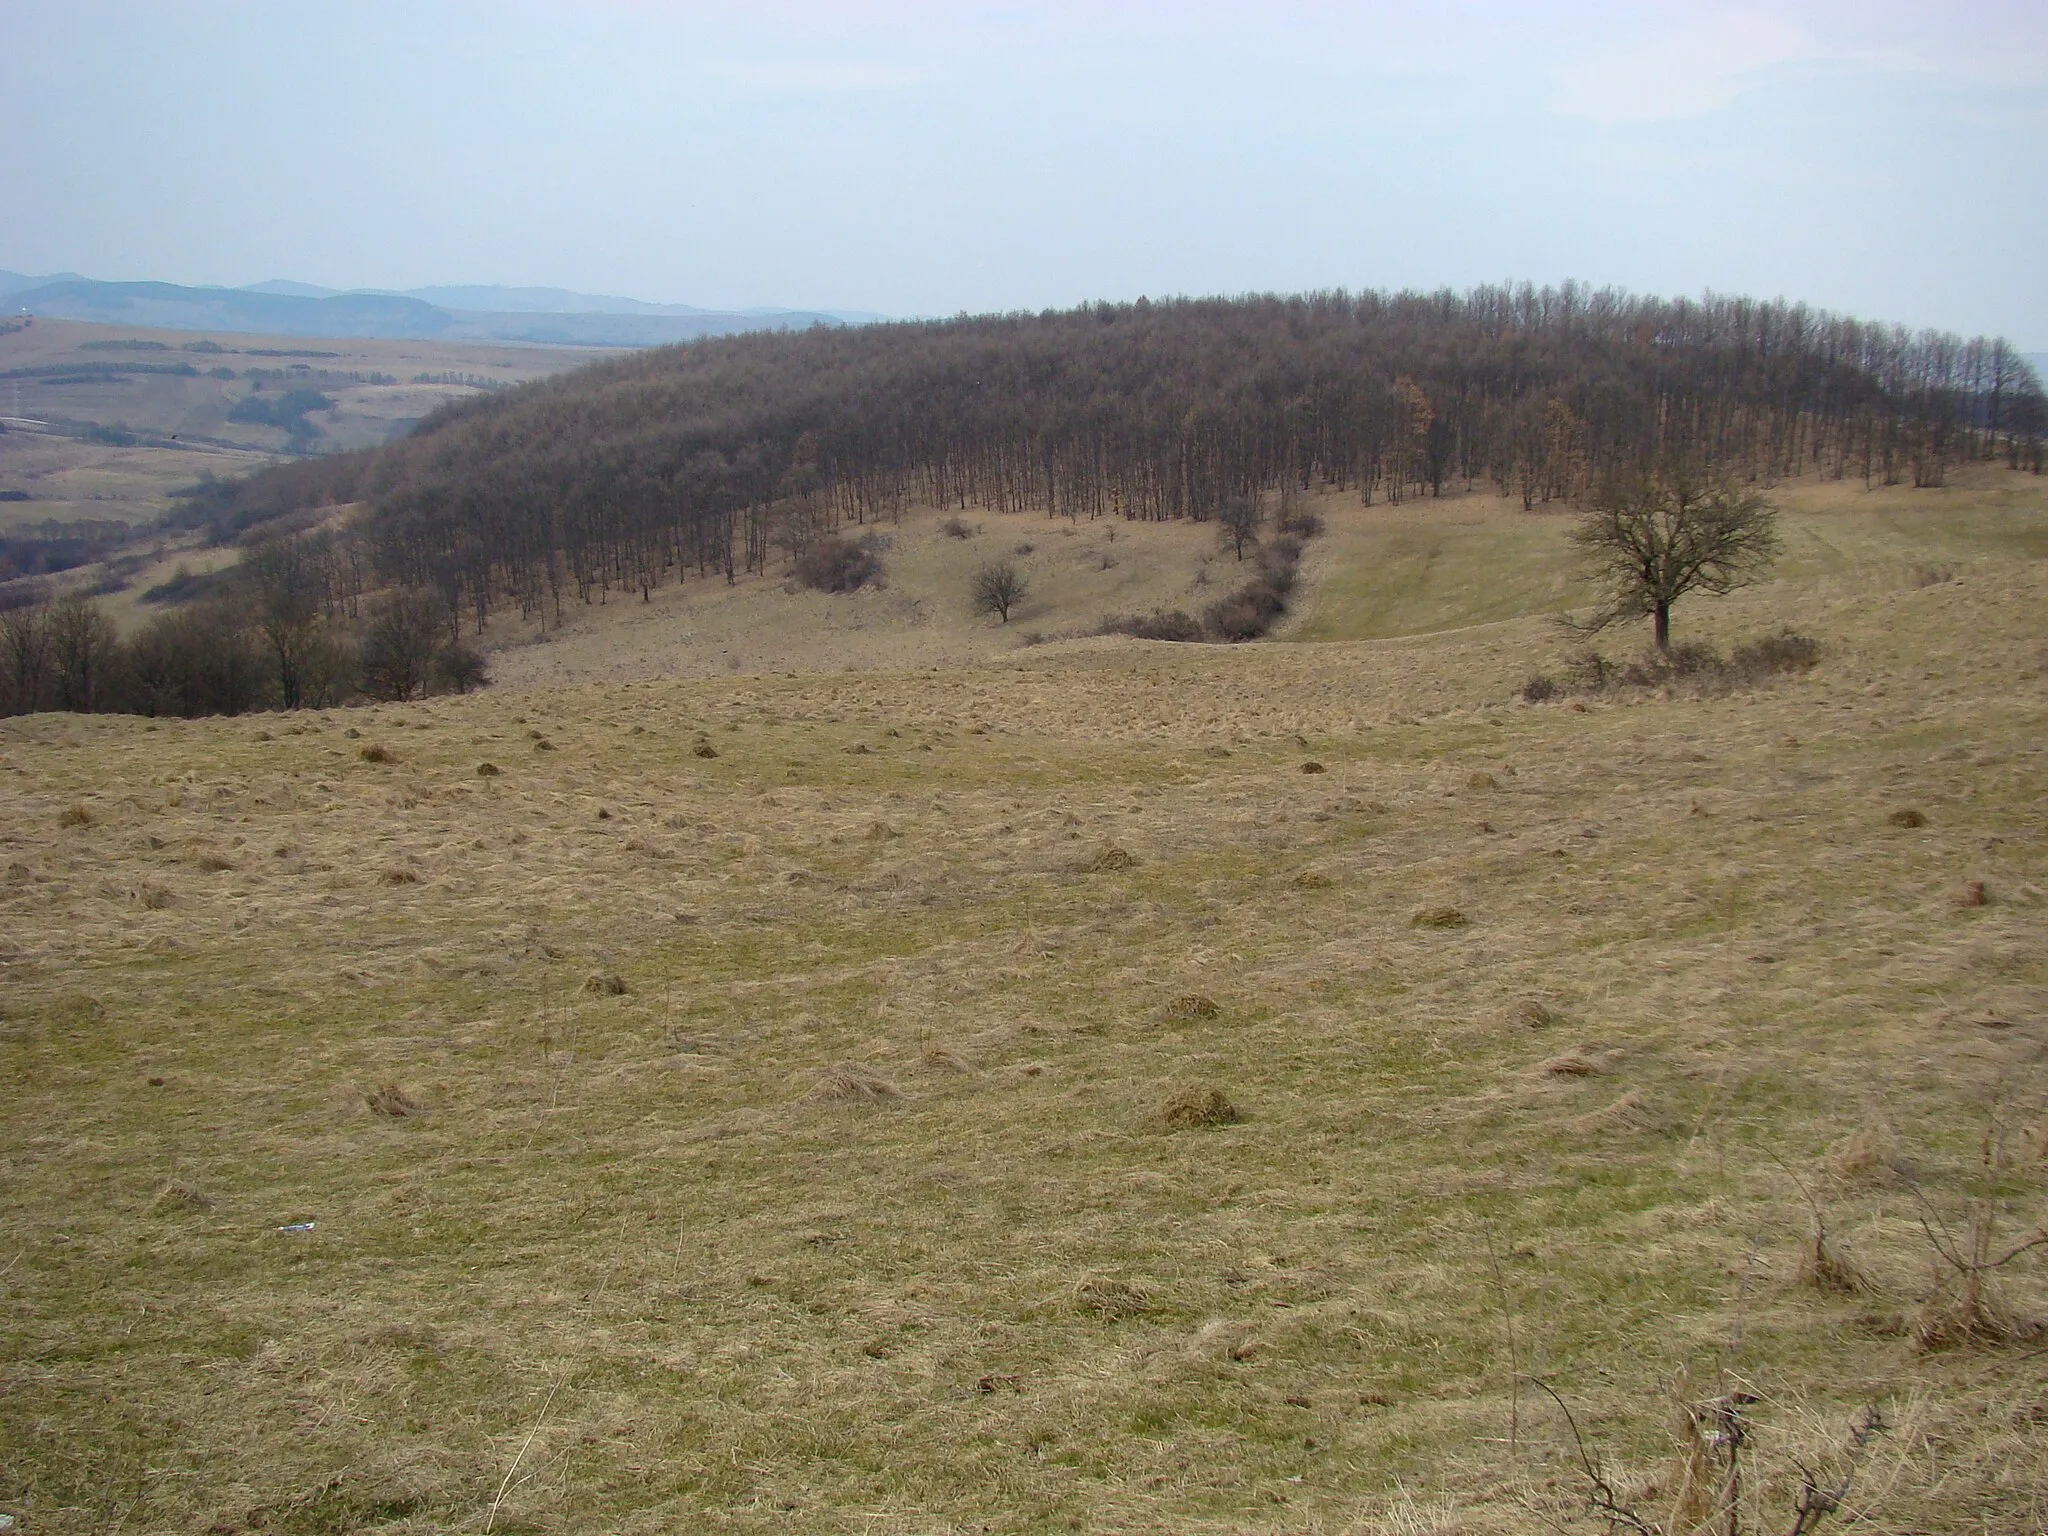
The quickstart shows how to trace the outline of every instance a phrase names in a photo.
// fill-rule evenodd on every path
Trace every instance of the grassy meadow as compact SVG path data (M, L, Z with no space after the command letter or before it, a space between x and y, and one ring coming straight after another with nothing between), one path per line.
M1750 1392L1749 1529L1787 1529L1801 1462L1833 1478L1860 1412L1884 1415L1845 1505L1864 1531L2023 1532L2048 1523L2048 1382L2028 1320L2048 1313L2040 1252L2002 1266L1976 1333L1951 1327L1960 1273L1928 1235L1990 1225L1999 1252L2048 1216L2048 630L2048 494L2003 472L1943 492L1788 491L1787 556L1770 584L1678 607L1676 636L1730 642L1792 625L1821 642L1819 666L1763 685L1521 701L1522 681L1570 650L1542 615L1572 593L1561 520L1467 501L1339 511L1311 550L1291 642L1225 648L1082 639L969 653L749 650L738 618L726 656L606 679L596 638L571 666L460 700L196 722L43 715L0 726L0 1504L26 1531L1484 1533L1601 1529L1557 1394L1618 1499L1672 1532L1683 1481L1680 1398Z

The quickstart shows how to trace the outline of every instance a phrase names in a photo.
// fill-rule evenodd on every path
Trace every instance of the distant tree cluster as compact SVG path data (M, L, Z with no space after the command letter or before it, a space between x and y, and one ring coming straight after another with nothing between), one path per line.
M269 472L215 499L214 514L244 524L321 501L369 501L368 531L387 577L443 593L479 620L507 604L545 624L569 601L651 589L688 571L733 579L913 501L1081 518L1232 520L1258 492L1323 485L1375 503L1488 484L1534 508L1677 456L1715 465L1745 484L1806 473L1936 485L1954 465L1992 458L2039 472L2048 409L2034 371L2004 343L1906 331L1782 304L1727 298L1671 302L1569 285L1418 294L1347 293L1103 305L1062 312L717 338L636 354L443 408L393 446Z
M321 535L267 537L250 548L228 582L208 586L207 596L156 618L124 642L97 604L78 592L0 610L0 716L50 710L172 716L229 715L267 708L331 707L359 698L402 701L429 694L469 691L489 681L483 657L461 640L461 621L432 590L401 588L364 600L365 552L357 541Z

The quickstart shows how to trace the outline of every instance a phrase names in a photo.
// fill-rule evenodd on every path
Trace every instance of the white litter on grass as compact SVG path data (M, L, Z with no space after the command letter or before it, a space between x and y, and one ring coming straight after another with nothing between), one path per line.
M276 1228L277 1232L284 1234L294 1234L310 1232L314 1230L316 1224L312 1221L282 1225Z

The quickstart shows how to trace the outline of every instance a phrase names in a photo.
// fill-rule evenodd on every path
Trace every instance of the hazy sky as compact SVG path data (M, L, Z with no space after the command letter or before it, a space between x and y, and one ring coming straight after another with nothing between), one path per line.
M1577 278L1653 292L1742 291L2048 347L2048 4L2040 0L1817 0L1796 4L1305 4L803 3L716 7L659 0L340 0L0 0L0 268L230 285L283 276L339 287L468 282L546 284L716 307L776 304L939 314L1167 294Z

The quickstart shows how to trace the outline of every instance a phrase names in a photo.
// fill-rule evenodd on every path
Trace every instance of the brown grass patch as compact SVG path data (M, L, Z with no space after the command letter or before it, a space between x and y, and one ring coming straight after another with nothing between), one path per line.
M580 989L587 994L603 996L619 996L629 993L628 983L621 975L611 972L596 972L585 977Z
M1101 850L1083 866L1084 872L1097 873L1126 871L1136 867L1139 862L1135 856L1121 846L1110 844Z
M486 778L499 776L501 771L495 764L487 761L478 764L476 770L476 776Z
M233 871L236 867L233 861L219 854L209 852L198 855L194 860L195 866L203 872L214 873Z
M1304 774L1322 774L1327 772L1325 765L1318 761L1310 760L1301 764L1299 771Z
M91 811L82 804L75 804L61 811L57 819L59 827L70 828L81 828L93 825L96 819Z
M1898 1139L1889 1127L1871 1123L1830 1144L1823 1158L1825 1169L1836 1178L1851 1184L1878 1185L1891 1183L1903 1169Z
M1889 824L1895 827L1913 829L1925 827L1929 822L1925 814L1916 808L1907 807L1893 811L1887 818Z
M151 1209L158 1214L174 1214L195 1212L212 1209L216 1202L198 1188L184 1181L173 1179L157 1190L151 1202Z
M426 1108L404 1088L394 1082L380 1085L364 1095L365 1106L373 1113L392 1118L413 1118L426 1114Z
M919 1066L926 1071L951 1073L959 1075L974 1075L976 1070L970 1061L960 1054L948 1048L938 1047L926 1050L920 1058Z
M1965 883L1958 895L1956 905L1964 909L1982 908L1990 904L1991 898L1987 883L1981 880L1973 880Z
M904 1097L902 1090L890 1080L863 1064L850 1061L842 1061L820 1071L805 1098L813 1102L871 1103L897 1100Z
M1222 1013L1221 1006L1211 997L1198 993L1188 993L1173 998L1162 1011L1162 1017L1169 1022L1190 1023L1217 1017Z
M1537 1029L1554 1028L1568 1021L1565 1014L1545 1001L1535 998L1526 998L1517 1002L1509 1012L1512 1020L1528 1028Z
M1550 1058L1540 1063L1537 1070L1542 1074L1559 1077L1582 1078L1605 1075L1609 1068L1605 1059L1596 1053L1581 1050L1564 1053Z
M1474 790L1493 790L1499 787L1497 779L1491 773L1483 772L1473 772L1467 780L1467 788Z
M398 864L385 869L379 876L380 882L387 886L394 886L416 885L420 883L420 876L415 870Z
M1662 1118L1644 1096L1631 1091L1598 1110L1571 1121L1571 1128L1582 1134L1601 1135L1655 1130L1663 1124Z
M386 747L376 742L359 749L358 756L362 761L375 764L395 764L399 759Z
M1326 873L1314 870L1301 871L1289 882L1295 889L1310 890L1324 890L1332 888L1336 883L1334 879Z
M1446 905L1424 908L1413 914L1410 920L1410 927L1446 930L1468 927L1470 920L1467 915L1458 908Z
M1149 1298L1144 1290L1126 1281L1102 1276L1091 1276L1081 1281L1075 1288L1075 1299L1078 1306L1108 1321L1123 1321L1140 1315L1148 1309Z
M1800 1284L1825 1293L1839 1295L1855 1295L1867 1293L1873 1288L1868 1278L1852 1259L1830 1243L1825 1227L1816 1221L1802 1247L1797 1276Z
M707 740L698 740L692 748L693 755L701 759L716 759L720 755L716 748Z
M1168 1097L1159 1108L1157 1117L1162 1126L1169 1130L1199 1129L1239 1123L1243 1118L1241 1111L1219 1088L1208 1087L1183 1089Z

